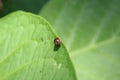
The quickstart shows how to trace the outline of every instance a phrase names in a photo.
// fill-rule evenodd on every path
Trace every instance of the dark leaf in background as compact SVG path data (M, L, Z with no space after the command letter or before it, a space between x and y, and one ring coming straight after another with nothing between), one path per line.
M0 17L4 16L9 13L17 10L21 10L31 12L37 14L46 2L50 0L3 0L3 8L1 12L0 13Z

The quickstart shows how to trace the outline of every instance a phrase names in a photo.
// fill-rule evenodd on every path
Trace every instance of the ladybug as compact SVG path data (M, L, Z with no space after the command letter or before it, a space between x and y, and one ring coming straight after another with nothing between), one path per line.
M54 43L56 46L60 46L61 41L58 37L54 39Z

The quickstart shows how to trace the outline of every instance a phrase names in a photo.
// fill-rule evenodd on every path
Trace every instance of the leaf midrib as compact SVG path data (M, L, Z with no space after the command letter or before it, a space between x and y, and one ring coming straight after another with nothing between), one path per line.
M119 37L113 37L111 38L106 40L99 43L93 45L89 45L85 47L81 48L83 49L78 49L71 52L69 53L71 53L70 56L73 57L78 56L80 53L89 51L90 50L94 48L94 49L99 47L103 46L114 43L117 41L119 41L120 39Z

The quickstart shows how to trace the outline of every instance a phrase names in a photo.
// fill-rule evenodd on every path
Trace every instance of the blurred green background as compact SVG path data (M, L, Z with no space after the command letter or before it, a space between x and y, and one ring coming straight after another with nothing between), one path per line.
M1 11L0 16L2 17L6 15L11 12L18 10L22 10L34 13L44 17L44 18L48 20L62 40L66 47L69 53L69 54L74 66L78 80L120 80L120 29L120 0L3 0L3 8Z
M37 14L38 14L41 9L49 0L1 0L3 5L2 9L0 13L0 15L1 17L6 15L11 12L15 11L20 10L31 12Z

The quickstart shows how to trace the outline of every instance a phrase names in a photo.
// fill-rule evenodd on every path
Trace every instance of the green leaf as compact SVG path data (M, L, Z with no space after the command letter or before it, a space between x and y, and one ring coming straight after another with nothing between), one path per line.
M60 36L67 47L68 50L76 71L78 80L120 80L120 4L120 0L51 0L42 10L40 14L40 15L44 17L52 24L56 31Z
M50 25L46 20L41 17L25 12L19 11L17 12L11 13L11 14L1 19L0 20L0 80L76 80L74 69L70 60L67 52L66 49L62 43L61 43L60 47L56 47L53 41L54 41L54 38L57 37L53 30L52 30Z

